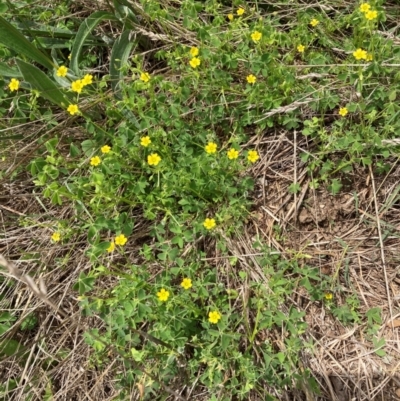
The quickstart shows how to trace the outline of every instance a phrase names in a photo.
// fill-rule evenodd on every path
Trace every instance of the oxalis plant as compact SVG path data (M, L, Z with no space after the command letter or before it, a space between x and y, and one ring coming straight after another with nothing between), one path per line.
M234 258L228 258L230 269L224 277L210 261L207 246L214 243L223 257L228 256L226 239L242 230L251 206L249 199L255 183L247 171L264 157L254 141L248 146L248 133L259 135L275 125L291 129L301 128L320 147L315 156L303 155L303 162L310 161L310 173L321 172L311 185L339 183L333 175L358 163L371 164L373 156L388 157L394 151L376 138L373 127L391 121L393 129L384 132L388 141L397 130L393 116L397 111L394 91L381 107L375 98L383 71L395 81L396 75L380 63L391 51L392 43L377 36L374 29L384 14L378 4L358 6L333 21L324 14L308 9L298 13L298 23L291 30L283 29L278 12L257 4L252 8L238 2L228 8L215 1L198 2L186 1L179 8L156 1L134 2L114 1L107 11L97 11L84 20L76 31L69 31L61 52L54 44L42 42L38 27L23 31L0 17L0 41L10 48L10 63L0 65L19 122L44 114L51 128L63 123L55 118L55 109L71 124L81 128L87 135L83 141L53 133L45 135L29 168L36 184L54 205L72 204L77 219L55 222L50 241L66 245L76 237L87 241L86 254L94 266L90 273L81 273L76 287L84 314L100 316L107 330L86 332L86 340L95 350L92 363L100 367L111 358L119 358L125 369L118 369L121 386L120 400L126 398L134 385L147 399L161 394L177 394L176 389L200 383L209 390L211 399L246 399L251 391L258 392L266 399L273 399L265 390L269 386L283 389L296 383L317 392L314 381L299 362L300 351L313 346L300 340L306 329L302 312L285 306L285 301L298 287L304 287L313 300L332 302L333 295L316 270L277 257L258 240L252 245L262 256L255 260L267 279L265 283L254 282ZM92 33L104 20L114 24L119 33L116 38ZM110 61L106 73L98 73L95 54L99 54L107 48ZM354 33L343 43L336 43L335 28L351 25ZM321 117L304 121L298 107L307 106ZM228 284L231 277L250 289L245 297ZM348 102L346 95L355 88L362 98L359 102ZM110 290L100 286L106 276L117 279ZM138 262L132 262L129 249L140 248ZM334 114L335 121L328 129L325 125L325 114ZM276 330L286 333L280 343L271 340ZM340 161L329 159L330 152L342 151ZM318 84L311 80L313 67L318 68ZM152 23L164 34L148 32ZM54 38L67 34L54 30ZM29 101L18 103L24 93ZM289 270L295 279L286 278ZM28 107L31 114L21 112Z

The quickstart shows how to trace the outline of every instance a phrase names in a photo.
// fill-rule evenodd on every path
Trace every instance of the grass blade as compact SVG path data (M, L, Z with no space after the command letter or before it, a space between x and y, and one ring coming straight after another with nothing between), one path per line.
M6 77L13 77L15 78L22 77L22 75L19 70L8 66L8 65L2 62L0 62L0 75Z
M41 96L45 98L53 103L58 105L64 108L71 102L66 93L62 92L50 78L38 68L23 61L18 59L17 64L22 75L25 81L29 83L32 87L40 92Z
M130 40L130 35L134 32L127 30L122 33L116 41L112 49L111 55L110 68L110 74L112 89L116 91L119 83L123 78L127 74L120 68L126 65L129 57L132 50L133 46L138 43L134 40Z
M81 25L79 29L73 44L71 54L71 62L70 67L75 73L75 74L79 75L79 69L78 65L81 52L85 42L89 36L91 32L102 20L106 19L115 20L115 16L111 14L104 11L97 11L89 16Z
M37 62L43 66L51 70L54 66L50 58L49 58L43 53L39 50L20 33L14 26L7 22L4 18L0 17L0 43L1 43L15 52L20 55L23 55Z

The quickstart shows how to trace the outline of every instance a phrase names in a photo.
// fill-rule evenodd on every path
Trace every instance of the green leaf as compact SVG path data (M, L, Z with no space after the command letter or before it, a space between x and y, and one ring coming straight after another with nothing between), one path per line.
M20 33L14 26L7 22L4 18L0 17L0 43L11 49L16 53L20 55L23 55L37 62L43 66L51 70L55 67L54 66L50 58L49 58L43 53L39 50Z
M79 276L78 281L73 287L74 290L78 290L80 295L82 295L86 292L92 290L95 280L95 278L93 277L86 276L86 274L82 272L81 272Z
M18 355L21 359L21 361L25 361L28 354L29 353L29 349L16 340L12 339L5 339L1 341L0 342L0 359L1 359L15 355Z
M24 80L29 83L32 87L40 92L41 96L45 98L55 104L61 107L66 108L68 104L72 102L67 95L62 92L56 85L46 74L36 67L25 62L21 60L17 59L17 64L20 71L23 76Z
M84 45L91 32L102 20L106 19L115 20L115 17L111 14L104 11L97 11L92 14L81 24L73 44L71 54L71 61L70 68L79 76L79 69L78 65L81 52Z
M377 307L376 307L368 310L365 314L368 320L368 323L371 324L375 323L380 324L382 323L381 314L381 309Z
M38 36L43 37L60 38L67 39L71 39L75 38L76 32L71 31L66 28L60 28L52 26L41 24L31 21L25 21L22 23L15 23L15 28L27 36L31 36L35 38Z
M12 77L17 78L22 77L22 75L19 70L9 67L7 64L0 62L0 75L6 77Z
M121 67L126 65L131 52L133 46L137 44L136 40L131 40L129 36L133 35L133 31L125 30L119 37L114 44L111 52L110 71L111 85L113 90L116 91L119 83L123 78L125 74L122 70Z
M8 9L8 6L6 4L2 3L0 5L0 14L1 14L5 13Z

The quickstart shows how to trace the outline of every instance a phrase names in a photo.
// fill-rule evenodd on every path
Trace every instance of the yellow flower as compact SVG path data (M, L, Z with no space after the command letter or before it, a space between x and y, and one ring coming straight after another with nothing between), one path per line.
M15 91L19 89L20 81L14 78L12 78L9 84L9 88L11 92Z
M238 8L236 12L238 16L239 16L243 15L245 11L244 8L240 7L241 8Z
M158 293L157 291L157 296L160 301L163 302L167 301L170 295L169 291L166 291L163 287Z
M213 219L206 218L203 224L204 227L208 230L209 230L213 229L216 225L215 219L211 218Z
M92 157L90 161L90 165L95 166L97 166L101 164L101 160L99 156L95 156L93 157Z
M232 148L227 151L227 155L230 160L237 159L239 155L239 153L236 149Z
M113 241L111 241L109 247L107 248L107 252L111 253L112 252L115 250L115 242Z
M205 147L205 151L209 154L211 154L216 153L217 149L217 144L213 142L209 142Z
M66 77L68 70L68 68L64 66L60 66L57 70L56 75L60 77Z
M333 298L333 294L331 292L327 292L326 294L325 292L325 298L327 301L331 301Z
M124 234L121 234L115 237L115 244L120 246L124 246L126 244L127 240L127 239Z
M142 72L144 73L141 73L140 78L140 80L146 83L149 82L150 78L150 74L146 72Z
M230 14L227 15L227 16L230 22L231 21L234 19L234 15L230 13Z
M146 147L149 146L150 142L151 144L151 140L149 136L144 136L146 137L142 137L140 142L142 146Z
M366 19L371 20L373 20L377 18L378 14L376 10L370 10L365 13L365 15Z
M252 74L251 74L247 76L246 79L248 83L253 84L255 83L257 78Z
M211 311L213 312L209 312L209 319L210 323L215 324L219 323L218 322L221 318L221 314L217 311Z
M192 58L189 62L190 66L193 68L197 68L200 64L201 62L199 58L196 57Z
M366 51L361 49L362 48L358 48L357 50L353 52L353 56L358 60L365 59L363 60L367 59L367 53Z
M58 232L54 232L51 237L51 239L55 242L56 242L60 241L61 237L60 233Z
M255 163L259 158L258 152L254 150L250 150L248 153L247 159L252 163Z
M305 46L300 44L300 45L297 46L297 48L298 52L303 53L304 53L305 49Z
M111 147L107 145L103 145L105 146L102 146L100 150L101 150L101 153L110 153Z
M186 290L190 289L192 286L192 280L189 278L184 278L181 284L182 287Z
M198 56L199 52L199 49L196 47L191 47L190 52L191 56L194 57Z
M365 13L369 11L371 7L368 3L362 3L359 8L361 12Z
M70 104L67 109L68 112L72 115L77 114L79 111L78 105L74 104Z
M366 61L367 60L368 61L372 61L373 59L373 55L371 53L367 53Z
M90 74L86 74L82 80L81 81L83 85L84 86L89 85L93 83L93 76Z
M339 109L339 115L343 117L345 117L348 113L348 109L345 107L343 107Z
M157 153L153 153L148 156L148 164L151 165L157 166L161 160L161 158Z
M262 33L258 31L254 31L251 35L251 37L254 42L259 42L262 37Z
M84 86L82 80L77 80L73 82L72 81L71 87L72 91L79 93L81 93L82 89Z
M311 20L310 25L314 27L318 25L319 23L319 21L318 20L314 18L314 19Z

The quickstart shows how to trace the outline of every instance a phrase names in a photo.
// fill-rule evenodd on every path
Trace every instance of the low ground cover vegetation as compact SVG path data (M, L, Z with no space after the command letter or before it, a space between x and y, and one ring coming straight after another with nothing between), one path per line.
M0 384L0 399L89 399L92 390L98 399L176 399L223 400L330 399L344 390L328 378L338 375L339 363L324 364L317 358L326 338L313 313L326 316L332 326L351 331L367 349L356 360L371 354L377 367L393 363L392 344L396 327L396 290L389 272L397 257L391 252L398 244L398 186L400 58L397 19L400 13L394 2L303 3L296 1L269 2L117 0L90 4L78 1L53 1L50 8L45 2L22 0L0 4L0 98L2 161L0 169L5 210L15 217L7 217L0 245L2 272L0 279L0 365L6 374ZM384 292L368 290L374 301L367 301L354 272L356 255L361 266L358 238L379 256L368 258L382 267L379 282ZM362 385L352 378L351 395L363 399L395 393L394 374L374 393L375 369ZM76 371L91 372L81 393L64 369L76 363ZM19 209L18 184L34 201ZM335 257L329 248L332 242L341 247ZM22 310L18 294L22 287L25 295ZM353 227L342 226L342 220L354 221ZM308 234L321 233L314 242Z

